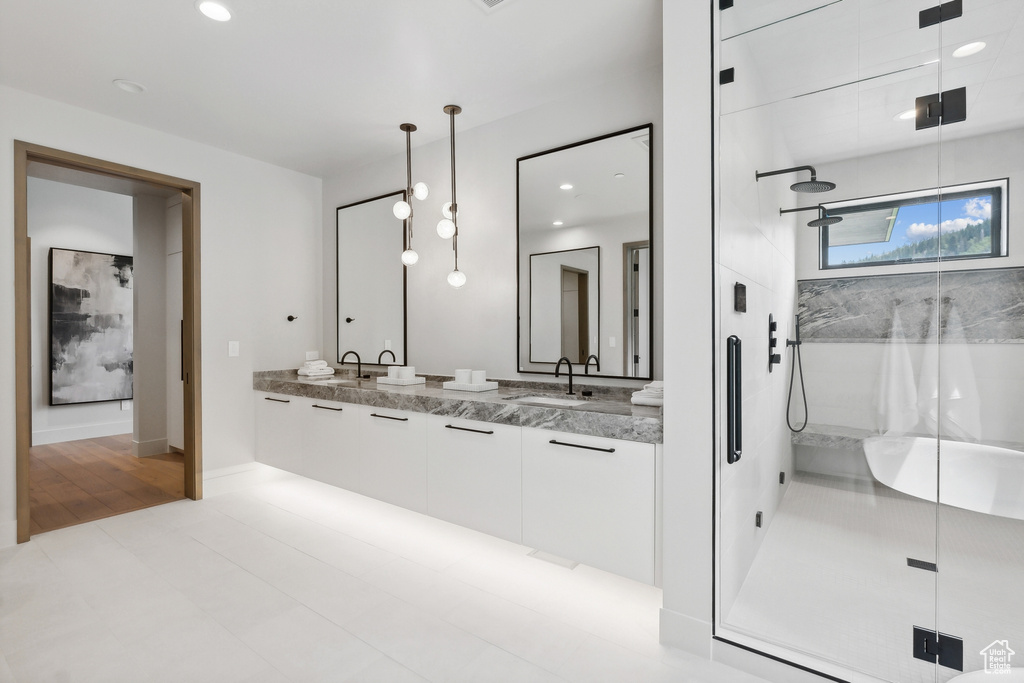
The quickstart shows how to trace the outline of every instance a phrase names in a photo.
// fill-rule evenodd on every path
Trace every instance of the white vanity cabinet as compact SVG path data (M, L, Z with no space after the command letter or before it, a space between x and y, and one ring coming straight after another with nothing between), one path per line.
M656 453L656 445L528 428L522 428L523 544L543 551L650 584L655 581Z
M427 415L427 512L432 516L518 543L522 541L522 444L521 427Z
M359 408L359 486L356 490L364 495L422 513L427 513L426 414L362 405Z
M285 395L256 392L255 416L256 420L256 457L258 461L287 471L298 472L301 445L298 439L299 434L295 427L299 411L297 403L306 399Z
M303 399L295 405L299 412L296 423L300 430L299 439L301 445L299 473L307 477L349 490L357 490L359 482L359 406L331 401Z

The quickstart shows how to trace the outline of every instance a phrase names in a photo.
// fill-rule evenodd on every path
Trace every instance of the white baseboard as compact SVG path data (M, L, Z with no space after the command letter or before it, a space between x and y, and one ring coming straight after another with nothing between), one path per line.
M155 455L165 454L169 452L167 438L140 442L133 440L132 445L133 455L138 458L154 456Z
M668 609L662 608L660 612L660 643L678 648L707 659L711 658L712 631L711 624Z
M41 445L124 434L129 434L133 432L133 420L123 421L90 425L83 425L52 429L33 431L32 438L32 445Z

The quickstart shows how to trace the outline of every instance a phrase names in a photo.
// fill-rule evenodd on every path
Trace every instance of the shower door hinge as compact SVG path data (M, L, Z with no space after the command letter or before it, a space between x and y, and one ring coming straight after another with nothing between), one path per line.
M966 87L959 88L916 98L915 102L916 118L916 131L966 120Z
M734 82L735 78L735 69L731 67L720 71L719 76L719 81L720 85L728 84Z
M921 29L941 23L952 19L961 17L963 14L963 4L962 0L950 0L938 6L919 11L919 29Z
M634 364L639 364L640 362L640 357L639 355L635 355L634 354L633 359Z
M719 0L719 9L722 10L732 8L734 4L734 0Z
M913 631L913 657L932 663L937 661L939 665L963 672L963 642L961 638L914 626Z

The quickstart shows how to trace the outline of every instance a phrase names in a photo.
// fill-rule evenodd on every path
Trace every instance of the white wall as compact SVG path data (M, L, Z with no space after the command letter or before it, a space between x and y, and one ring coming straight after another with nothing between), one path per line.
M122 411L121 401L53 406L49 405L50 388L49 307L49 253L51 247L125 255L133 255L133 204L132 197L30 177L28 184L28 230L31 243L32 391L33 445L39 445L132 432L133 410Z
M408 362L422 372L452 375L455 368L485 369L494 378L517 378L516 277L516 158L653 121L654 189L655 292L662 292L661 139L661 69L650 69L592 90L570 93L564 99L489 124L472 127L473 113L467 110L456 118L458 190L460 217L459 267L467 276L467 285L455 291L445 281L454 264L450 241L441 241L434 232L442 204L450 199L449 142L447 138L413 148L413 180L428 183L432 193L425 202L414 201L414 247L420 256L419 263L408 270ZM322 351L330 354L336 346L334 209L338 206L400 189L405 182L405 155L396 153L402 148L401 119L395 118L395 156L324 180L323 289L324 293ZM655 302L655 340L662 339L662 303L660 295ZM661 344L655 344L655 375L661 376ZM438 100L437 117L445 116L441 110L445 102Z
M143 457L167 452L167 328L166 305L167 276L166 271L166 199L159 196L137 196L134 201L135 252L134 267L134 406L133 455Z
M254 460L254 399L251 373L258 369L296 367L304 360L303 352L320 344L321 281L322 184L319 179L5 87L0 87L0 263L13 264L13 140L17 139L201 182L203 421L204 471ZM14 280L8 277L0 286L0 385L9 397L0 404L0 546L15 543ZM241 356L227 358L227 341L240 341ZM299 317L294 323L284 320L289 313Z

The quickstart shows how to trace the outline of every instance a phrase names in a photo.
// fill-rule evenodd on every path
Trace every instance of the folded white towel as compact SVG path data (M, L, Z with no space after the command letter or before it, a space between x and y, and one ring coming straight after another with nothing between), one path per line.
M664 394L664 385L663 381L654 381L646 385L642 388L649 393L653 393Z
M635 405L658 406L663 406L664 402L664 398L641 395L641 392L638 392L631 397L631 403Z
M315 377L318 376L326 376L333 375L335 372L334 368L328 367L307 368L303 367L298 369L298 375L303 376Z
M327 367L329 363L325 360L314 360L310 361L306 361L302 367L311 368Z

